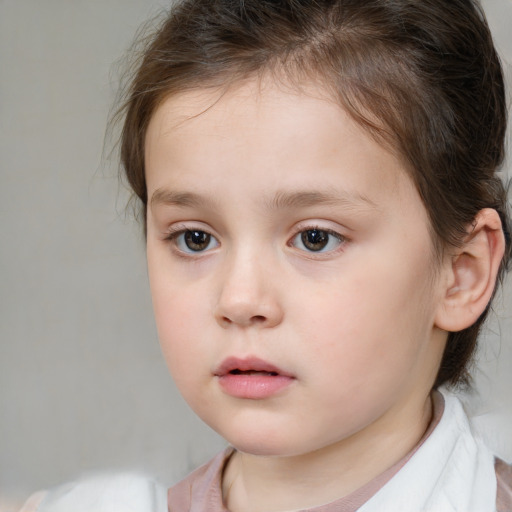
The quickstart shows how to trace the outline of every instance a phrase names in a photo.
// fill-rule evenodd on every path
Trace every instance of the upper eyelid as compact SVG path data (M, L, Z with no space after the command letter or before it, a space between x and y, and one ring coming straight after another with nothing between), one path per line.
M296 231L290 238L288 244L289 244L300 234L304 232L309 231L316 230L325 232L331 236L335 237L341 242L348 242L348 237L334 230L326 228L316 227L302 228Z
M165 239L174 239L183 234L187 232L197 231L202 232L210 236L218 241L218 236L209 231L205 229L198 228L192 227L187 227L185 228L181 228L169 230L165 234Z
M175 235L188 231L201 231L206 233L218 239L218 236L213 229L203 225L203 223L199 221L181 222L174 223L166 228L164 234L165 238Z
M343 232L351 230L347 228L338 227L334 227L325 224L331 224L327 221L304 221L296 224L293 229L293 233L292 238L296 236L299 233L310 230L317 230L324 231L334 236L339 237L347 241L350 238Z
M299 233L303 233L302 232L315 230L322 231L334 236L342 238L347 238L346 236L332 228L323 227L316 225L308 227L302 227L296 231L294 236Z

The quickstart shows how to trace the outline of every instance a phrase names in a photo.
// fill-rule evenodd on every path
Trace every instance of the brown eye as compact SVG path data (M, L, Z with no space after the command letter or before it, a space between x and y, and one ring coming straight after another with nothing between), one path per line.
M192 255L205 252L219 247L220 243L214 236L207 232L200 229L177 229L169 234L165 239L175 247L177 251L183 255L183 253Z
M345 238L340 234L330 230L325 230L317 228L312 228L300 232L291 240L290 244L298 249L308 252L325 253L336 250L341 245L345 242Z
M313 251L320 251L326 247L329 241L329 233L325 231L317 229L312 229L301 232L301 239L303 244L308 250Z
M204 251L210 246L212 237L211 235L203 231L195 230L191 230L184 232L184 242L186 246L190 251L197 252Z

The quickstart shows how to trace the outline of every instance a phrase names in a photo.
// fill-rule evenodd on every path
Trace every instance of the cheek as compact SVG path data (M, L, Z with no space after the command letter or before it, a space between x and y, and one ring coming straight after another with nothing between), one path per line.
M169 371L177 387L184 398L199 415L203 407L207 407L209 398L207 391L211 375L210 361L212 360L208 338L200 335L205 332L205 326L201 324L202 316L197 314L197 301L178 295L165 294L165 299L155 292L154 299L155 315L159 339L162 352Z
M204 324L205 319L203 295L191 285L183 287L176 278L177 273L169 271L149 249L148 251L148 265L151 293L156 324L161 348L169 368L175 379L182 379L181 374L187 375L185 368L190 369L199 359L205 348L201 343L204 338L200 335L207 328ZM188 371L189 375L193 372Z
M428 267L422 258L418 262L427 272L416 273L402 265L381 259L365 265L365 271L358 278L356 273L340 278L330 290L339 290L329 295L319 289L317 293L318 300L312 320L307 327L316 350L319 365L329 370L346 388L357 389L363 384L383 385L400 378L400 374L409 373L428 343L431 328L433 303L429 284Z
M172 356L174 352L176 357L183 358L188 357L193 358L196 351L202 350L197 341L202 338L198 335L206 328L203 324L203 316L198 313L198 300L188 296L172 288L164 290L160 289L152 291L153 303L157 328L164 355Z

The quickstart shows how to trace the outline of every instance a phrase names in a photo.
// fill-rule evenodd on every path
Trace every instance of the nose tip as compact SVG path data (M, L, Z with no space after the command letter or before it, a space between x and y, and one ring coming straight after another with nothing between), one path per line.
M230 258L226 259L224 268L217 274L218 294L214 312L217 322L224 328L236 326L240 328L265 328L272 327L280 323L283 317L283 310L279 293L278 281L276 277L277 267L274 261L270 261L262 256L259 246L255 249L250 244L246 244L243 248L233 252Z
M275 289L269 289L253 275L251 280L230 279L224 282L215 309L215 316L219 325L225 328L235 326L246 328L253 327L263 328L272 327L280 323L283 317L283 311Z
M218 315L218 322L223 327L228 327L231 325L236 325L242 327L259 326L264 327L268 326L269 327L275 325L276 321L272 322L272 317L261 314L252 314L244 308L240 308L238 309L233 309L230 313Z

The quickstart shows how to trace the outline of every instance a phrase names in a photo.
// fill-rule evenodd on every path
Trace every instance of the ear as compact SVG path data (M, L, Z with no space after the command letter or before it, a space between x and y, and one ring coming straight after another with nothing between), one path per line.
M493 293L499 267L504 253L505 243L500 217L494 209L483 209L477 215L474 221L468 228L467 236L462 247L457 248L456 253L448 258L443 269L446 277L443 281L443 296L435 318L435 325L446 331L457 332L473 325L488 305Z

